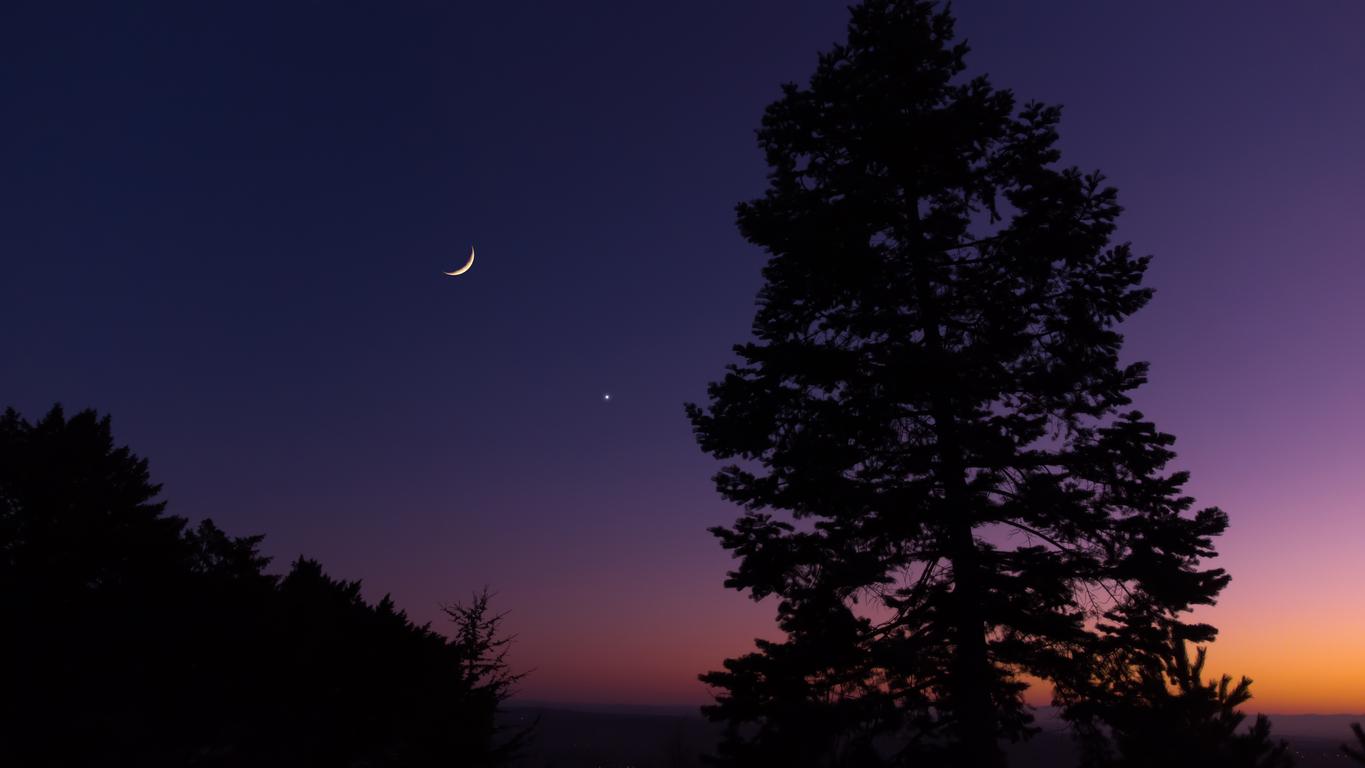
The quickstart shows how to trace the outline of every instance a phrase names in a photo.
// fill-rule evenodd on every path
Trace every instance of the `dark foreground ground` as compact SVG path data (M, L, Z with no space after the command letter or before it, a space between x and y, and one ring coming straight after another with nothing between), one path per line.
M599 712L531 706L510 709L507 714L508 724L524 724L538 719L537 736L518 768L690 768L701 765L700 755L709 750L717 739L719 728L690 713ZM1349 716L1289 717L1284 728L1276 724L1275 733L1290 742L1299 768L1344 768L1347 764L1337 747L1349 734ZM1049 768L1075 764L1075 751L1066 733L1050 727L1030 741L1010 748L1011 768ZM1328 735L1340 731L1340 738Z

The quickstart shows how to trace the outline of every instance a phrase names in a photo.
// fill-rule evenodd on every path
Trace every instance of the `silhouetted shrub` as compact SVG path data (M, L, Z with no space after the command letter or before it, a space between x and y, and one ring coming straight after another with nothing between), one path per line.
M1358 763L1365 764L1365 732L1360 723L1352 723L1352 730L1357 742L1358 746L1354 748L1344 744L1341 747L1344 753Z
M1238 708L1251 699L1251 679L1244 677L1234 686L1229 675L1205 682L1202 678L1207 649L1200 648L1191 662L1185 641L1168 637L1163 652L1153 653L1141 646L1116 644L1105 658L1096 659L1095 672L1087 698L1066 708L1065 715L1072 721L1083 755L1084 768L1283 768L1294 765L1285 742L1274 743L1270 738L1271 723L1263 714L1248 728L1242 728L1246 715Z
M30 425L11 409L0 418L0 605L6 630L0 634L0 765L279 766L500 765L521 737L498 738L492 718L513 680L498 656L492 679L469 672L473 654L503 647L486 620L487 595L476 596L477 613L456 613L455 642L409 620L387 597L372 605L362 598L359 583L331 580L314 560L299 559L282 579L264 572L268 561L257 550L262 537L232 538L207 521L190 528L184 519L166 514L144 460L114 443L108 420L86 410L68 419L58 407ZM464 642L471 620L480 628L474 643Z

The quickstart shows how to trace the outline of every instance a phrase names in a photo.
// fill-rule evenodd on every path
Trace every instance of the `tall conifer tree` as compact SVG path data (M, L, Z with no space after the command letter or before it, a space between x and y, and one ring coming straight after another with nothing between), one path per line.
M784 636L702 677L718 691L709 715L732 726L719 761L747 765L867 765L941 761L976 768L1004 764L999 742L1028 734L1024 675L1052 680L1064 705L1085 709L1095 660L1117 639L1166 654L1170 640L1207 642L1214 628L1181 621L1192 605L1211 604L1228 579L1221 570L1202 567L1227 519L1216 507L1195 511L1182 490L1186 474L1167 470L1173 440L1132 408L1129 395L1147 377L1145 364L1121 364L1118 323L1149 301L1141 282L1148 260L1112 239L1121 207L1100 175L1060 164L1057 107L1017 101L983 77L964 77L966 44L955 39L950 13L931 2L869 0L852 9L847 42L822 55L808 86L787 85L766 111L758 137L771 169L766 194L737 208L741 234L769 253L751 341L735 347L740 360L709 388L709 404L687 408L702 449L731 463L716 476L719 492L746 509L733 526L713 531L740 562L725 583L758 599L774 596Z

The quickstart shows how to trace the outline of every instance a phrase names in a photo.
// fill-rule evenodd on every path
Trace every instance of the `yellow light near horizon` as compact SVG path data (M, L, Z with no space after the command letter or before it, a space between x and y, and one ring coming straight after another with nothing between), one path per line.
M1253 711L1295 714L1331 714L1360 713L1365 707L1365 637L1343 633L1334 627L1327 631L1290 627L1279 629L1268 629L1260 633L1229 632L1211 647L1208 674L1213 676L1226 673L1237 679L1244 675L1253 679L1253 701L1246 707Z

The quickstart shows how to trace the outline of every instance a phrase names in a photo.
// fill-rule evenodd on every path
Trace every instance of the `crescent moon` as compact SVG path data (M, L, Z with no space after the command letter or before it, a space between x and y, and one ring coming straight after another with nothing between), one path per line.
M462 267L450 272L444 272L442 273L448 276L458 276L463 274L471 268L475 257L475 250L472 245L471 248L468 260Z

